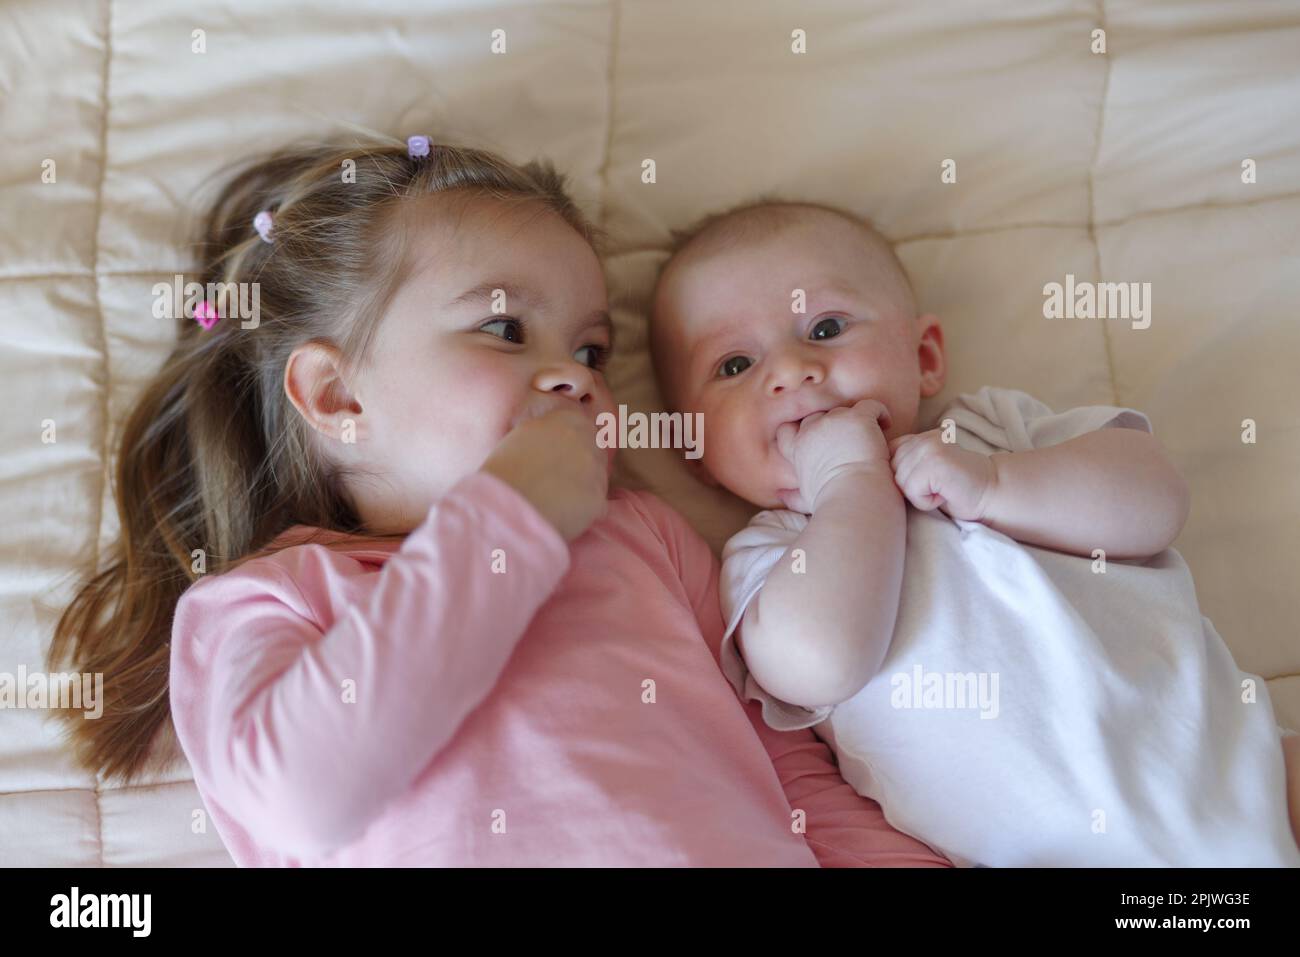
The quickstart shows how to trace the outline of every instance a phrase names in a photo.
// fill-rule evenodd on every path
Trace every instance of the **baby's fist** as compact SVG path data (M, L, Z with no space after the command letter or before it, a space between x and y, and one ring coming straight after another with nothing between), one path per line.
M942 430L934 429L927 432L901 436L890 442L891 462L896 483L908 501L920 510L930 510L938 507L955 519L982 522L997 483L997 470L992 458L942 441Z
M889 466L889 448L883 433L890 421L888 409L876 399L863 399L850 406L835 407L825 412L815 412L803 418L798 424L784 423L776 432L777 450L793 465L799 484L796 490L778 490L778 496L785 506L808 514L816 511L824 491L840 476L858 472L885 471Z

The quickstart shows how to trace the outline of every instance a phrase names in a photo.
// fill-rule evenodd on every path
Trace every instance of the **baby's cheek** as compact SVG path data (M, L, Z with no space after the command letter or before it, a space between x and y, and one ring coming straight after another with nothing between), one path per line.
M716 413L703 412L701 418L703 429L695 438L700 454L700 461L716 479L725 482L729 480L729 467L734 458L729 452L731 442L724 418Z
M718 416L711 420L707 419L704 437L704 458L710 472L734 490L745 487L762 478L768 467L762 449L756 444L753 431L745 427L745 423L734 419L724 420L725 424L718 424ZM707 426L710 421L716 423L711 434Z

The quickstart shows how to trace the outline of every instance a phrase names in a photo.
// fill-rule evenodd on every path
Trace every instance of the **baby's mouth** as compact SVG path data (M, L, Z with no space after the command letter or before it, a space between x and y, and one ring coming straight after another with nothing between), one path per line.
M780 447L779 434L782 428L790 426L797 432L804 420L812 415L824 412L828 412L841 407L850 407L853 403L848 403L821 409L814 409L797 418L785 420L778 423L772 433L770 444L780 454ZM878 423L882 433L887 433L892 425L892 418L888 410L884 409L878 418Z
M801 425L803 421L813 415L826 412L840 406L831 406L827 408L815 408L793 418L778 422L773 431L772 440L775 444L777 435L784 426L791 426L797 430Z

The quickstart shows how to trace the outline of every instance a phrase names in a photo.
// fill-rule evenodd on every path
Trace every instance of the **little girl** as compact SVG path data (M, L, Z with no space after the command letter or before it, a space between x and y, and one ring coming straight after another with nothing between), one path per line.
M603 374L612 332L595 228L583 218L549 164L512 165L488 153L412 139L406 143L287 150L250 164L225 186L206 217L202 282L257 283L258 316L231 317L222 296L181 318L180 343L127 422L116 469L122 536L115 562L83 588L60 622L50 658L72 647L86 669L105 673L105 718L75 725L74 739L87 766L130 779L155 762L149 747L170 717L212 821L238 865L775 865L948 863L885 823L877 805L851 791L812 732L775 733L734 694L717 666L722 631L716 558L682 518L649 493L607 489L612 452L596 446L596 419L614 405Z

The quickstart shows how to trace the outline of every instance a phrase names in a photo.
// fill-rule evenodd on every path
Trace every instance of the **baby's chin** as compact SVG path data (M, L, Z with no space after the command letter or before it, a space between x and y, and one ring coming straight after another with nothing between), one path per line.
M731 488L730 490L740 498L750 504L763 509L783 509L787 507L781 500L779 494L780 490L787 487L784 483L789 481L792 486L794 481L783 476L760 476L759 484L745 483L745 488Z

